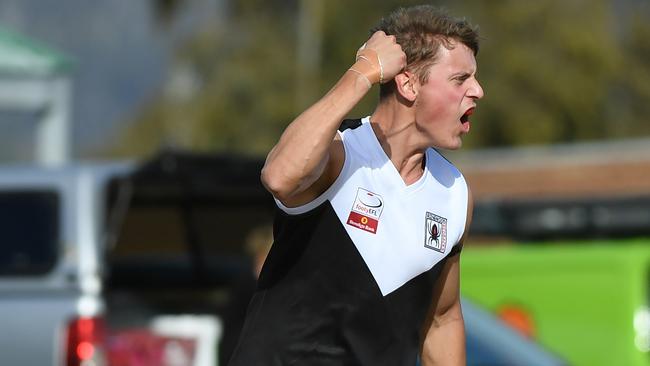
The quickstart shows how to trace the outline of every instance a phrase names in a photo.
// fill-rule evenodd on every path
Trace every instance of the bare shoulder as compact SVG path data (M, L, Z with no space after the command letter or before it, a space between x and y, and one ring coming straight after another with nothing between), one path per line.
M333 176L331 183L333 183L339 175L343 167L345 160L345 150L343 142L340 134L337 134L334 139L330 148L330 159L329 163L327 167L330 171L329 174Z
M342 170L345 160L345 151L343 142L339 134L337 134L330 145L327 158L324 162L325 166L323 168L322 174L316 179L312 185L289 199L282 202L286 207L298 207L313 201L326 191L336 181Z

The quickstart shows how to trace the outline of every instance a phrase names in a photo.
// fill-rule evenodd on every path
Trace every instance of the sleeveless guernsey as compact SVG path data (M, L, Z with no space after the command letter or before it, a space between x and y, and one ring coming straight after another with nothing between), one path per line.
M261 272L257 290L251 301L240 340L229 365L233 366L296 365L307 366L330 365L396 366L416 364L421 338L421 329L431 302L433 287L446 258L460 251L458 243L464 231L467 209L467 186L461 173L434 149L427 149L424 173L418 181L407 186L381 147L366 116L363 120L347 120L343 122L341 135L345 151L345 160L341 173L332 186L318 198L304 206L289 208L276 201L278 208L274 225L274 243Z

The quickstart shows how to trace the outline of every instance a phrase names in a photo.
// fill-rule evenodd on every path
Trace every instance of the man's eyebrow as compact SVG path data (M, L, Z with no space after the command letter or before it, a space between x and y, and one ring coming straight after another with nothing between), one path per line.
M472 73L465 71L461 71L459 72L453 73L449 78L450 80L458 78L469 78L472 74Z

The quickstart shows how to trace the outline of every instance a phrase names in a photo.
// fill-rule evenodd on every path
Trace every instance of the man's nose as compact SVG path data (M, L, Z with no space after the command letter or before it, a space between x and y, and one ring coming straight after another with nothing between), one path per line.
M480 99L484 96L484 92L483 89L478 81L479 80L475 80L469 91L468 96L476 99Z

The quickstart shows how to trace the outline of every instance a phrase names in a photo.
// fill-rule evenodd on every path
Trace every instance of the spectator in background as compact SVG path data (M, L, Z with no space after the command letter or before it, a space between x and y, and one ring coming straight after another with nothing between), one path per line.
M251 269L245 273L231 284L228 292L229 296L227 304L222 315L223 330L219 345L219 365L226 365L234 349L240 334L246 314L247 307L256 288L257 280L264 262L271 246L273 238L272 229L271 225L264 225L258 227L251 231L247 237L245 244L245 249L250 259Z

